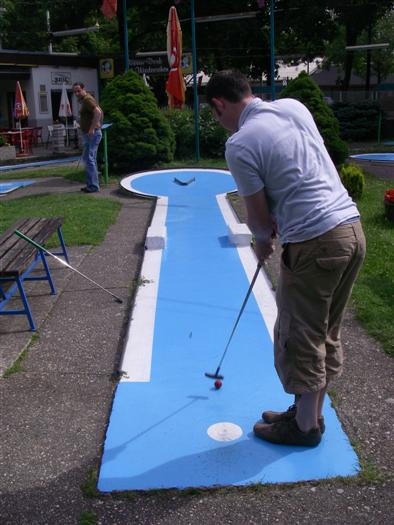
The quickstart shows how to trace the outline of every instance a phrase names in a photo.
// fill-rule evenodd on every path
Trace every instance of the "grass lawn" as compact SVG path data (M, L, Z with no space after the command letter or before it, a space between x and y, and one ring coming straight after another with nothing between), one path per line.
M11 226L18 218L45 217L63 216L65 220L63 227L64 238L67 246L84 245L97 245L102 242L109 226L115 222L122 205L110 199L95 198L82 194L59 194L55 195L39 195L7 201L0 203L0 232ZM58 246L57 234L45 246Z
M372 335L382 343L386 352L394 357L394 224L389 222L384 215L383 198L384 190L393 187L394 183L377 179L372 175L366 174L366 186L364 194L358 204L367 241L367 252L365 261L353 291L353 299L357 317L368 331Z

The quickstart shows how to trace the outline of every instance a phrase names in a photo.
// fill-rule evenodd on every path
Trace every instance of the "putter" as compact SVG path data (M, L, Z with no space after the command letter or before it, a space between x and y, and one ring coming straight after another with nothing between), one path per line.
M30 238L18 230L14 230L14 233L18 236L31 244L40 250L51 256L55 259L60 263L78 274L104 291L110 295L119 303L123 303L123 300L118 297L114 294L90 278L75 268L65 261L58 257Z
M237 326L241 316L247 303L249 297L252 291L254 285L257 278L262 265L258 263L256 270L248 290L235 323L232 331L228 341L221 359L215 373L211 373L205 372L205 376L212 379L217 379L221 380L225 377L219 373L221 367L225 356Z

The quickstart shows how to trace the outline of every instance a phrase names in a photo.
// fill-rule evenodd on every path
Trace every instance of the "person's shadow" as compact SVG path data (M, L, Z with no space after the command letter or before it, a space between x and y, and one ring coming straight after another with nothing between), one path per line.
M157 488L184 488L192 486L209 487L207 486L241 485L252 482L264 482L264 470L269 465L289 454L294 454L294 447L280 447L261 441L251 432L234 442L218 442L215 448L193 454L181 456L136 475L109 477L100 473L98 485L99 490L104 492L114 490L131 490L136 489L141 490ZM133 436L123 443L115 447L107 447L102 466L117 460L118 456L128 457L126 450L129 444L141 438L181 412L188 409L196 402L209 400L206 396L191 396L189 401L179 408ZM130 463L137 458L130 457ZM128 468L123 464L122 471ZM158 447L162 447L163 443L158 443ZM117 472L115 468L110 471Z
M190 487L234 486L255 483L262 483L266 481L264 472L268 465L282 459L287 455L295 453L294 447L280 447L263 442L250 433L246 436L232 443L219 442L216 448L193 454L179 457L133 476L107 477L100 478L98 485L100 491L112 491L114 486L118 490L144 490L158 488L176 488L180 489Z

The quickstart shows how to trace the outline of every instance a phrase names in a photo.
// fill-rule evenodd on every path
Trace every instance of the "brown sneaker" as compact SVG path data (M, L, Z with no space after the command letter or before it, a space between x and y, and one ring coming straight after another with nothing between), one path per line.
M321 433L319 428L314 428L306 432L302 432L299 428L295 419L296 418L284 421L280 421L276 423L266 423L262 420L258 421L254 426L254 434L258 437L272 443L281 444L311 447L317 446L321 440Z
M262 419L267 423L276 423L276 422L289 420L294 418L296 414L296 404L292 404L285 412L266 411L262 413Z
M286 411L282 412L266 411L262 413L262 418L265 423L276 423L282 421L287 421L295 417L297 409L296 404L292 404ZM318 417L318 424L322 435L325 431L325 427L324 416L320 416L322 417Z

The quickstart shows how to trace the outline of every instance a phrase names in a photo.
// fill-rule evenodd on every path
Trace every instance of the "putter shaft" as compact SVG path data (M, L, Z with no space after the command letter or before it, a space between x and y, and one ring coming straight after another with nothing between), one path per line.
M225 348L224 352L217 368L215 374L204 373L207 377L215 379L223 379L223 376L219 375L219 372L225 356L238 324L246 305L249 297L252 291L254 285L257 278L262 265L258 263L255 273L253 277L246 295L235 323Z
M29 237L18 230L15 230L14 233L21 238L28 242L34 246L38 249L46 253L51 256L60 263L78 274L107 293L111 295L118 303L123 303L123 300L118 297L114 294L96 282L89 277L78 270L65 261L49 251L38 243Z

